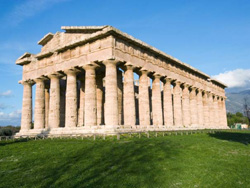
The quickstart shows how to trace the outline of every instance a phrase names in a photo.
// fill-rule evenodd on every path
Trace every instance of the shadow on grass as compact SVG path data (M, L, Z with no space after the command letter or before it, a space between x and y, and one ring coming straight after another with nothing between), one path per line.
M22 142L27 142L30 140L24 139L18 139L20 140L16 140L12 141L14 140L6 141L0 141L0 148L2 146L14 144Z
M209 136L219 139L226 140L234 142L238 142L244 144L244 145L248 145L250 142L250 133L246 133L242 132L243 133L229 132L218 132L214 133L210 133Z
M159 183L159 177L156 175L163 170L163 166L158 166L159 162L177 155L178 151L168 142L160 142L150 143L150 140L145 140L146 144L141 142L134 142L134 141L123 143L121 141L117 142L96 143L86 148L76 149L74 153L66 155L65 158L61 158L59 163L55 166L47 167L40 172L45 172L43 175L44 182L42 186L47 187L51 186L60 187L126 187L132 185L138 185L135 187L142 187L146 185L154 186L154 183Z

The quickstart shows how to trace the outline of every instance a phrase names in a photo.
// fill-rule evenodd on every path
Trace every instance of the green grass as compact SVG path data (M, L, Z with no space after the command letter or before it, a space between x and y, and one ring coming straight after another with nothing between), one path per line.
M242 132L224 132L212 134L201 134L170 136L152 138L126 138L122 137L118 142L115 138L110 137L105 140L98 139L95 141L89 139L79 140L75 139L33 140L19 142L7 141L0 141L0 187L96 187L192 187L250 187L250 131Z

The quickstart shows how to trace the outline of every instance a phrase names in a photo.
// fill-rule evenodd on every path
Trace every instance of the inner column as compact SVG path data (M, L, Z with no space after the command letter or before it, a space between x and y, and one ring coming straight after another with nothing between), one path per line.
M78 79L79 79L80 83L80 88L79 99L79 103L78 118L78 125L76 126L81 127L84 125L84 121L85 105L85 79L84 81L85 74L81 74Z
M100 71L97 72L96 81L97 87L96 91L97 99L97 125L103 125L104 123L104 117L103 108L104 92L103 83L104 73Z

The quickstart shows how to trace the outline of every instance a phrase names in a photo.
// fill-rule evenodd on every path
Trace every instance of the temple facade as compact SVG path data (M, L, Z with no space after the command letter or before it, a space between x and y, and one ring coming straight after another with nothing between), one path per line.
M173 130L204 129L227 129L227 125L225 101L225 85L206 74L175 58L111 26L88 26L72 27L64 26L60 28L66 32L48 33L37 43L42 46L40 53L36 54L26 53L16 60L16 64L23 66L23 76L20 82L23 86L23 101L21 125L21 129L17 136L42 134L53 135L95 133L113 134L124 131ZM32 105L32 88L35 84L35 101Z

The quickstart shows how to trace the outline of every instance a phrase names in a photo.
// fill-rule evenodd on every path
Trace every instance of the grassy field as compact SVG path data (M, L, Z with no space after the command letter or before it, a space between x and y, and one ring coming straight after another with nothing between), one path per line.
M201 133L203 134L169 136L153 138L122 138L118 141L111 137L105 140L97 140L95 141L86 139L82 140L72 139L38 140L20 141L22 142L4 141L0 141L0 187L96 187L177 187L250 187L250 131L243 132L225 132L210 134Z

